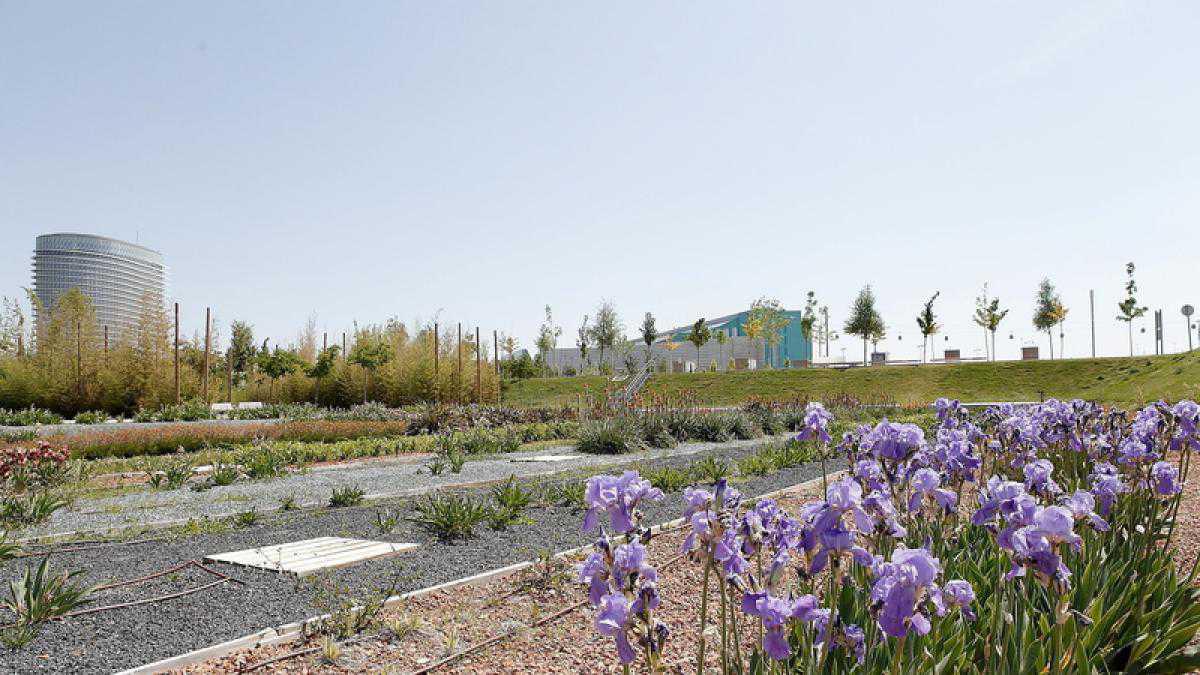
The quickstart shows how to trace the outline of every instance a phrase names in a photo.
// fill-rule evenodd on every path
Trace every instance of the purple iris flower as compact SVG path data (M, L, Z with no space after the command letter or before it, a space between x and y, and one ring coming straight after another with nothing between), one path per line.
M1077 522L1086 522L1097 531L1107 531L1109 526L1103 518L1095 512L1096 499L1092 492L1078 490L1063 501L1063 506L1069 509Z
M1179 473L1177 468L1169 462L1159 461L1152 466L1150 474L1150 482L1156 495L1171 496L1180 493L1182 488L1179 482Z
M864 490L870 491L883 490L888 488L889 484L881 466L875 459L862 459L854 464L853 475L862 485Z
M824 444L828 444L832 440L827 430L834 416L819 402L810 402L806 407L802 426L797 437L798 440L816 440Z
M620 477L603 475L589 478L585 494L585 502L588 507L583 524L583 531L587 532L595 529L599 524L599 514L606 513L610 518L613 530L618 533L625 533L634 528L637 506L643 500L662 500L663 492L641 478L636 471L625 471Z
M844 554L849 554L855 563L868 568L874 563L874 559L868 550L856 544L856 533L845 528L839 523L835 523L829 527L818 532L821 547L813 558L810 570L810 574L816 574L824 570L829 563L831 557L839 560Z
M615 638L619 658L622 665L631 663L636 659L636 654L628 639L627 633L630 616L630 602L622 593L612 593L603 597L599 604L599 611L595 619L595 629L602 635Z
M1053 497L1061 493L1061 489L1052 477L1054 466L1048 459L1038 459L1026 464L1023 469L1026 487L1030 492L1048 497Z
M1107 516L1116 500L1117 496L1128 491L1128 487L1124 483L1120 474L1116 467L1106 462L1097 462L1090 477L1092 486L1091 492L1096 498L1100 508L1099 515Z
M916 511L920 509L924 499L929 498L933 500L942 508L945 513L951 513L957 504L957 496L952 492L940 487L941 481L940 475L932 469L924 468L915 471L910 484L913 491L909 500L908 511Z
M863 507L876 522L876 532L886 532L890 537L901 538L907 536L907 530L899 522L896 516L896 511L891 499L888 495L878 491L873 491L862 500Z
M905 460L920 448L925 442L923 431L915 424L892 423L884 419L871 430L862 440L862 445L878 459L896 462Z
M799 613L809 613L816 603L815 596L807 595L793 601L786 600L766 593L748 593L743 597L742 610L746 613L760 618L764 629L763 640L763 650L773 660L783 660L792 655L786 631L788 621Z
M815 644L824 646L828 649L841 648L848 650L853 654L858 664L862 665L865 661L865 633L859 626L851 624L842 624L839 630L830 631L830 623L831 613L829 609L816 609L811 614L810 620L813 624L816 631Z
M882 605L876 620L883 631L893 637L902 637L911 632L921 635L928 633L932 625L920 606L924 594L930 590L941 570L940 561L923 548L911 549L899 546L894 551L890 562L882 562L875 566L876 580L872 587L871 596L873 601Z
M720 564L726 579L744 574L748 568L747 562L741 552L742 546L734 531L727 529L721 539L716 542L713 553L713 559Z
M972 516L972 524L980 526L990 522L1003 510L1010 512L1014 509L1016 499L1025 495L1025 486L1021 483L1003 480L999 476L994 476L988 480L985 488L979 492L978 498L981 506Z
M1177 427L1175 436L1172 440L1172 449L1178 451L1185 449L1200 449L1200 405L1190 400L1181 400L1170 409L1176 421Z
M966 619L973 621L977 618L970 606L975 600L975 594L971 585L968 581L958 579L946 582L941 588L939 593L934 594L935 604L938 608L939 616L943 615L949 610L958 608Z
M713 502L714 497L712 493L706 490L688 487L683 490L683 500L686 505L682 516L686 519L690 518L696 512L708 510Z
M588 556L578 569L580 583L587 584L589 589L589 601L592 606L597 606L608 590L609 571L605 553L601 551L595 551Z
M954 423L961 410L961 404L959 400L941 397L936 399L933 405L939 422L944 423Z

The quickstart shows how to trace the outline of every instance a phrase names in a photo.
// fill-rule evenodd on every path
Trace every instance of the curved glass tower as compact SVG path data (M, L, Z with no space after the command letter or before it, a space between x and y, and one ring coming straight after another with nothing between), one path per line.
M41 305L50 310L70 288L78 288L93 303L98 326L108 328L110 342L133 337L145 307L161 307L165 291L165 269L162 256L159 252L134 244L101 236L67 233L38 235L33 258L33 290ZM38 319L35 308L35 327Z

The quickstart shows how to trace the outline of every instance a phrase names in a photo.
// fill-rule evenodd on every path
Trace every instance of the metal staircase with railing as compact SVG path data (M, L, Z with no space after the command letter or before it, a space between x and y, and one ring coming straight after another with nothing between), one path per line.
M628 405L633 401L649 379L653 371L650 363L646 363L632 376L627 377L625 388L615 392L610 396L609 401L610 406L615 407L622 405Z

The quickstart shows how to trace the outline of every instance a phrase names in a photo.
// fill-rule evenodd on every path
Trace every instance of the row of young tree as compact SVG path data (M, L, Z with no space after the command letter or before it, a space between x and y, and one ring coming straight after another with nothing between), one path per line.
M1037 331L1046 333L1050 358L1055 358L1054 343L1054 330L1058 330L1060 358L1064 355L1065 323L1069 311L1056 288L1049 278L1043 278L1036 291L1032 325ZM844 327L844 333L862 338L863 344L863 359L867 361L867 343L876 344L886 336L886 327L876 307L876 298L869 284L861 290L856 298ZM986 359L996 360L996 333L1010 310L1002 307L1000 299L990 294L986 282L976 301L972 321L984 330ZM1116 319L1127 324L1130 354L1134 354L1133 333L1133 322L1144 315L1148 308L1139 304L1134 262L1126 265L1125 297L1117 304L1118 312ZM926 361L930 339L942 329L934 310L934 305L941 291L934 293L925 303L916 317L916 324L922 337L922 361Z
M574 343L585 369L592 364L591 355L597 354L595 366L600 373L610 373L622 365L630 372L651 362L652 346L660 337L653 314L646 312L638 331L645 350L640 359L633 352L634 342L626 338L624 326L612 302L603 299L594 314L583 316ZM765 355L777 347L790 320L778 300L764 296L753 302L742 328L745 335L760 344L760 352ZM868 345L876 345L887 337L887 326L878 310L874 290L868 284L857 294L841 332L859 338L863 341L863 362L869 362ZM1050 358L1055 358L1054 331L1058 332L1060 357L1064 354L1065 324L1069 311L1056 287L1048 277L1038 284L1032 321L1033 328L1047 335ZM799 322L802 334L813 346L815 353L828 356L829 343L841 337L830 326L828 306L821 306L813 291L808 291ZM976 300L972 321L984 331L985 359L996 359L996 334L1010 311L985 285ZM523 376L563 374L564 370L554 359L563 330L555 321L551 308L547 304L536 342L538 357ZM1134 263L1126 264L1125 296L1119 303L1116 319L1128 325L1130 351L1133 356L1133 322L1145 314L1148 308L1139 304ZM731 340L726 332L712 329L705 318L698 318L683 337L695 350L699 370L701 349L712 340L719 344L719 363L724 363L724 346ZM922 339L922 362L931 358L931 338L943 329L934 308L941 291L930 296L916 316L916 324ZM681 345L668 339L663 345L672 352Z
M395 406L424 401L495 401L501 384L488 344L477 345L475 334L440 330L435 340L433 324L417 325L413 331L397 320L355 329L338 344L331 345L317 333L315 318L310 318L293 343L273 346L268 338L258 342L252 325L244 321L231 322L226 348L218 325L211 330L206 351L203 333L180 339L176 371L173 320L164 308L147 305L131 333L106 341L89 299L75 288L63 295L53 307L37 307L38 325L34 336L18 301L6 297L0 310L0 408L42 407L68 415L87 410L104 410L112 414L128 414L143 408L157 408L180 400L310 402L341 408L364 401L380 401ZM515 341L505 337L498 347L515 349Z

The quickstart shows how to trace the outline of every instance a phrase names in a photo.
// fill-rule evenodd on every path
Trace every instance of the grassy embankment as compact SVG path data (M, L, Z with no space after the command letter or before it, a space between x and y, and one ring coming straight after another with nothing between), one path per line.
M1155 356L1065 360L855 368L843 371L820 369L717 373L670 374L656 373L643 391L648 394L675 395L686 391L694 393L702 405L736 405L754 396L776 400L799 398L817 399L845 393L866 400L892 399L899 403L927 403L942 395L966 401L1024 401L1048 397L1093 399L1108 403L1135 404L1160 398L1171 400L1200 397L1200 350L1192 353ZM505 390L504 404L519 406L554 405L575 402L586 386L593 394L617 385L600 376L531 379L515 383Z

